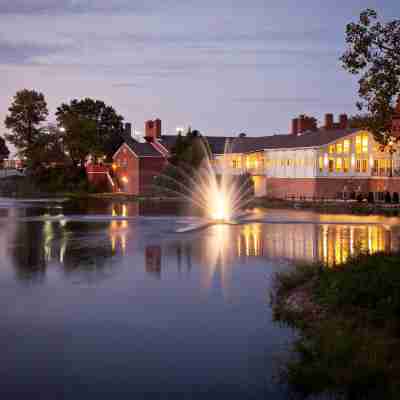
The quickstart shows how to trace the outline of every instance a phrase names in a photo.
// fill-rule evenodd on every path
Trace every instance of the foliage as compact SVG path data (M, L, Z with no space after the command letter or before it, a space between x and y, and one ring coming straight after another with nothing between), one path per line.
M0 137L0 162L1 162L9 156L10 152L4 139L5 138Z
M291 272L279 275L277 279L277 298L286 297L307 282L312 282L311 298L313 302L324 311L324 318L309 323L302 317L297 317L296 324L301 330L301 334L295 345L295 356L286 366L284 376L296 392L306 395L321 393L332 393L343 399L373 399L377 398L396 399L400 397L400 339L398 334L400 327L400 254L389 255L381 253L376 255L362 254L335 268L323 268L319 265L304 266ZM275 314L279 317L286 315L282 312Z
M98 156L106 155L109 159L123 142L121 137L123 117L117 114L115 110L110 106L106 105L103 101L86 98L81 100L73 100L68 104L63 103L57 110L56 115L59 125L65 127L65 145L71 153L71 157L75 163L82 161L86 155L91 154Z
M362 74L359 80L359 95L361 100L358 104L360 110L365 108L370 116L367 121L369 130L373 133L378 141L382 141L384 136L390 135L392 118L394 110L393 105L395 97L400 91L400 20L395 20L385 23L378 20L378 14L374 10L368 9L361 13L359 21L348 24L346 30L346 41L348 48L341 58L344 68L352 74Z
M36 152L35 148L41 139L43 134L42 125L48 115L47 103L43 94L35 91L25 89L17 92L9 109L9 113L6 117L4 126L12 132L5 135L6 139L17 148L20 154L26 157L33 162L35 162L35 157Z
M190 127L185 137L179 134L171 153L170 163L176 166L188 166L198 170L204 158L212 159L212 154L207 140L202 136L200 132L196 130L191 131Z

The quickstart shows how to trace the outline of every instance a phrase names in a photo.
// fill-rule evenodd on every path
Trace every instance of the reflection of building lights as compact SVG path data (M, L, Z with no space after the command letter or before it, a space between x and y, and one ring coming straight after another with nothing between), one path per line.
M127 215L127 208L126 204L123 204L122 207L122 215L123 217L127 217L128 213Z

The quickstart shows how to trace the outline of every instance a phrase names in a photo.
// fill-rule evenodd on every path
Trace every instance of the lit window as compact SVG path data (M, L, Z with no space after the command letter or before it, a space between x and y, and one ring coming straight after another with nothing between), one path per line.
M342 173L342 168L343 164L342 166L343 163L342 158L337 158L336 161L336 172L340 173L341 171Z
M234 159L232 162L232 166L234 169L238 168L238 161Z
M324 161L322 156L320 157L319 158L319 171L322 172L323 172L324 165Z
M334 170L335 160L333 159L329 159L328 168L330 173L334 172Z
M329 151L327 151L331 154L335 153L335 145L330 145L329 147Z
M368 144L369 140L368 135L363 135L362 140L362 152L364 153L368 153Z
M368 171L368 160L364 159L362 161L362 172L365 173Z
M336 151L339 155L340 154L343 152L343 144L341 143L337 143L336 147Z
M345 153L349 153L350 151L350 140L344 140L343 145L343 152Z
M361 154L362 150L362 137L360 136L356 136L356 141L355 145L356 149L356 154Z
M343 161L343 171L344 173L348 173L349 172L350 164L350 160L347 158L346 157Z

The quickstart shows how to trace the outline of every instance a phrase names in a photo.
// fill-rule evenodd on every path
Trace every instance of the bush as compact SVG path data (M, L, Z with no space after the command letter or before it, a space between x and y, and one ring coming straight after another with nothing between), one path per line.
M391 203L391 197L390 192L386 192L385 197L385 203Z
M371 204L375 202L374 198L374 194L373 192L369 192L368 197L368 203L372 203Z
M364 199L364 197L361 193L357 195L356 199L358 202L362 202Z
M392 198L392 202L396 204L398 204L400 201L399 197L399 193L398 192L394 192Z

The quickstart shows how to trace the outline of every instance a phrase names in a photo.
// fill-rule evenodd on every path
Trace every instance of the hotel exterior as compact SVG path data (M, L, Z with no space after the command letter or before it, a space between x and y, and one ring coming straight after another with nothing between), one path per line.
M318 128L315 119L304 116L292 120L291 134L259 137L240 135L236 137L216 137L206 136L212 152L214 166L217 172L224 170L235 175L249 173L252 177L256 196L266 196L271 198L312 199L331 199L354 198L359 194L367 195L372 191L376 200L382 200L385 192L400 193L400 152L395 151L395 144L384 149L374 139L372 134L364 130L349 128L347 116L342 114L336 124L332 114L326 114L323 126ZM102 179L112 190L137 195L151 195L153 178L163 172L176 140L177 135L163 135L161 120L152 121L147 121L145 127L145 139L142 143L131 137L128 126L124 136L124 142L113 157L114 161L112 169L108 172L94 165L88 167L89 179L94 183L99 183ZM392 137L400 137L400 99L392 123Z

